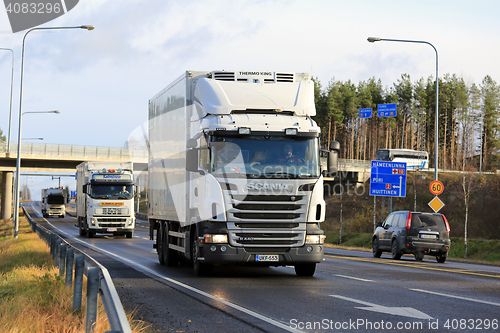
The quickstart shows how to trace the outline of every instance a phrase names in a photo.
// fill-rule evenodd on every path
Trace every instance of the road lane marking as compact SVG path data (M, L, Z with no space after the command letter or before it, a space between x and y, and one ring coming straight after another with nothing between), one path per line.
M437 271L448 272L463 274L473 275L480 276L491 277L500 279L500 275L495 275L459 269L450 269L431 267L421 265L417 264L407 264L399 262L393 262L387 261L383 259L375 259L361 258L341 256L333 255L329 255L325 254L325 256L341 259L361 261L375 263L380 263L397 266L404 266L413 268L417 268Z
M375 282L375 281L367 279L360 278L356 277L343 275L339 274L334 274L335 276L351 279L357 280L365 282Z
M436 292L426 290L418 289L411 289L410 287L410 290L425 293L441 296L458 299L470 301L480 303L497 306L500 306L500 303L493 302L476 299L460 296L447 294Z
M420 311L413 308L407 307L387 307L380 305L359 300L338 295L329 295L329 296L356 303L361 304L368 307L356 307L354 308L371 311L393 315L397 315L402 316L419 319L432 319L434 318Z
M71 239L88 246L96 251L103 253L111 257L117 258L117 260L128 263L133 267L137 267L150 274L183 288L221 303L232 308L240 311L246 314L289 332L296 333L303 333L303 331L296 329L278 321L243 307L219 297L212 295L194 287L164 276L147 267L125 258L123 258L113 253L97 247L92 244L74 237L63 231L47 221L53 228L66 235Z

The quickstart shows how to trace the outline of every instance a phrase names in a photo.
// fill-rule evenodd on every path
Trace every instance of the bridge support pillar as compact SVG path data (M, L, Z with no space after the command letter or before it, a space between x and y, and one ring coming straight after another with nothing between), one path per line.
M11 218L12 199L13 187L13 172L9 171L3 171L1 179L1 207L0 218L3 220L7 220Z

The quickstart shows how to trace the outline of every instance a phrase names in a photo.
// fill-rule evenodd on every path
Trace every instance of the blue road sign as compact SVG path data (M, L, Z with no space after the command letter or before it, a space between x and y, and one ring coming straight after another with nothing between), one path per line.
M406 178L407 170L406 163L400 162L372 161L371 170L370 195L375 196L404 197L406 196Z
M394 104L378 104L377 107L378 113L378 117L396 117L397 113L397 104L393 103Z
M359 109L359 118L371 118L372 116L372 108L363 108Z

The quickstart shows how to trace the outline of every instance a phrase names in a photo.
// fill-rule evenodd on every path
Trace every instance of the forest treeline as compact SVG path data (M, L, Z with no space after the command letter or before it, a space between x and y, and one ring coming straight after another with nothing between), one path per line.
M384 148L400 148L422 150L429 152L430 167L434 167L436 87L435 79L431 76L412 81L409 74L402 74L400 79L390 87L384 87L380 79L372 78L355 84L349 80L345 82L332 79L324 89L319 81L315 78L315 101L317 114L314 118L322 130L322 144L325 148L327 143L333 140L341 143L341 158L372 160L377 150ZM438 80L438 94L439 168L459 170L478 169L482 157L482 171L500 169L500 135L498 122L500 107L500 87L488 74L479 85L467 83L461 76L447 74ZM377 104L397 103L397 117L377 118ZM373 108L373 118L359 119L359 108Z

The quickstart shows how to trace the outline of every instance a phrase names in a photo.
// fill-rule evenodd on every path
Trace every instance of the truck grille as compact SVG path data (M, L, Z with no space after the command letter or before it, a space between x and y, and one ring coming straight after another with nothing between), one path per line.
M303 246L305 239L305 223L291 223L287 224L279 223L275 224L271 223L228 223L229 238L229 242L232 246L239 247L260 247L264 246L269 247L294 247Z
M243 195L231 194L227 197L229 200L228 220L233 222L228 223L229 241L232 246L253 248L256 247L274 247L272 248L284 247L288 248L301 246L305 243L306 226L305 219L308 196L278 195Z
M240 195L231 195L232 201L232 208L228 212L229 215L237 219L252 220L291 220L298 219L305 214L305 203L304 196L276 195L248 195L244 196Z
M98 227L103 228L124 228L126 223L126 218L97 218Z

